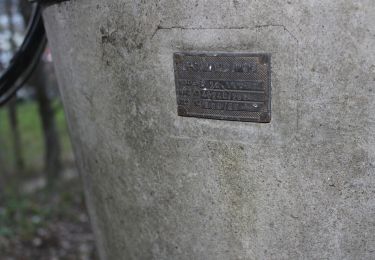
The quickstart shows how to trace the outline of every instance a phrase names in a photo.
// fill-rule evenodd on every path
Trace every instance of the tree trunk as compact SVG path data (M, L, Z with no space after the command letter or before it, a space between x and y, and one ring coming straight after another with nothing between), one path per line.
M0 195L1 197L1 192L5 191L4 190L5 183L6 179L8 176L8 163L5 162L4 153L4 141L3 136L0 135L0 174ZM2 124L1 119L0 121L0 130L2 126Z
M9 103L8 108L8 114L12 136L12 141L14 149L14 153L16 166L17 171L21 171L21 173L24 169L24 162L22 154L22 150L21 137L19 130L18 118L17 113L17 107L16 98L12 98Z
M43 70L44 63L41 61L34 73L34 88L36 92L36 97L38 105L40 118L41 118L43 133L45 152L45 170L47 177L48 186L53 186L54 182L58 179L61 168L61 148L58 131L55 120L55 114L53 109L51 100L48 95L47 90L47 86L44 73L44 68Z
M50 98L49 98L47 90L48 86L48 75L45 74L45 63L41 59L32 77L29 82L33 85L36 95L36 99L42 124L45 153L44 158L45 171L47 179L48 186L52 187L61 170L61 146L55 120L55 115ZM24 20L25 24L28 24L31 13L30 4L25 0L20 0L20 4L19 8Z
M29 0L19 0L19 10L24 20L25 26L26 29L27 27L27 26L29 22L32 12L32 10L30 2L27 1Z
M18 125L17 106L17 101L15 96L9 103L8 108L8 113L12 135L12 141L14 149L14 154L15 158L16 168L19 171L23 171L24 167L24 161L22 155L21 135L20 134ZM13 5L12 0L6 0L5 7L9 25L10 38L9 39L11 47L11 51L12 50L14 54L17 48L14 38L15 34L15 30L14 25L12 20L13 16L12 9Z

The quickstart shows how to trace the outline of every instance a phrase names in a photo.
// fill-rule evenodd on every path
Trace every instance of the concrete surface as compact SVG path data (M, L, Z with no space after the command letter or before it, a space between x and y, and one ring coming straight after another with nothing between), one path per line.
M73 0L46 7L43 12L76 154L85 185L86 195L102 258L109 259L375 259L375 88L375 4L373 0L339 0L335 1L315 0L298 1L272 0L236 0L230 1L204 0L160 0L152 1L130 0ZM177 117L172 55L175 51L199 51L272 52L272 124L259 124Z

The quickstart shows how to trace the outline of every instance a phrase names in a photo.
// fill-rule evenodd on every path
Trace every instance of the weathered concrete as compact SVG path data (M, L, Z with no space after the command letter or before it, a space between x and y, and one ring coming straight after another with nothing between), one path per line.
M193 0L159 0L155 1L127 0L73 0L45 8L44 14L75 150L84 182L91 215L103 259L375 259L375 100L374 96L375 70L375 5L373 0L308 0L304 1L264 0L203 1ZM272 52L273 118L271 124L242 123L177 117L172 57L173 51L201 51Z

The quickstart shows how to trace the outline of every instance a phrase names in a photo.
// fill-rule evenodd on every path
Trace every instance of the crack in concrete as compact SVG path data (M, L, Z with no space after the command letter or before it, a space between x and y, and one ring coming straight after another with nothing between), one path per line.
M171 30L175 29L184 30L236 30L249 29L253 29L255 28L245 27L211 27L207 28L203 27L189 27L177 26L167 27L163 27L159 25L153 33L151 37L152 40L159 30Z
M151 36L152 40L158 32L158 31L163 30L171 30L175 29L184 30L251 30L260 28L273 27L280 27L284 29L298 44L299 42L298 38L284 25L282 24L272 24L256 25L252 27L245 26L241 26L221 27L190 27L178 26L164 27L159 24Z
M299 45L299 41L298 39L285 25L281 24L265 24L263 25L256 25L255 28L260 28L275 27L279 27L284 29Z

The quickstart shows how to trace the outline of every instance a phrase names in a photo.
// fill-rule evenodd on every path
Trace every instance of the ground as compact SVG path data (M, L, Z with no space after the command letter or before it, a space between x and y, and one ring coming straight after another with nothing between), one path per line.
M52 190L44 188L40 189L39 182L35 182L34 189L32 182L28 181L27 185L21 185L19 190L12 188L8 189L0 200L0 259L8 259L21 260L25 259L48 260L62 259L71 260L80 259L85 260L97 259L95 251L94 240L85 206L81 184L77 175L70 174L69 176L60 181L58 185Z
M21 133L22 154L25 161L25 167L20 171L14 164L14 154L10 136L11 132L8 122L6 109L0 109L0 151L3 157L3 162L0 166L0 174L2 182L0 186L0 260L11 260L93 260L97 259L95 249L94 240L86 210L81 182L74 165L72 152L62 106L58 100L54 104L56 111L56 119L62 147L62 157L64 169L54 188L47 188L43 168L43 141L37 107L34 102L25 102L18 105L19 128Z

